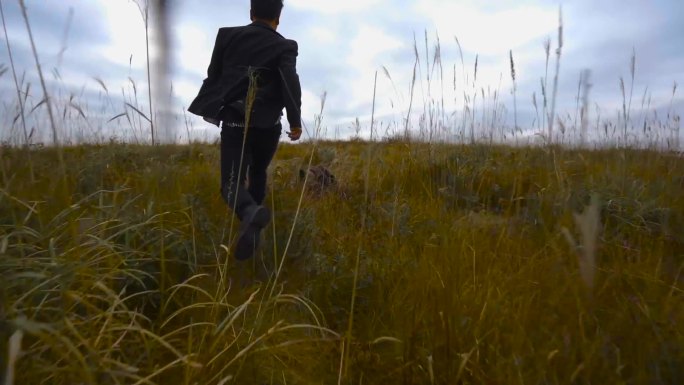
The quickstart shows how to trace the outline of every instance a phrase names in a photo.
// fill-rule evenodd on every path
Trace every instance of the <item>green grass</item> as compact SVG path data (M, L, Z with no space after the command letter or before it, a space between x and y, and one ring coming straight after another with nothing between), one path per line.
M0 202L0 351L3 371L15 357L15 384L336 384L453 384L674 384L684 382L684 231L684 159L662 152L616 149L599 151L491 146L434 145L400 142L370 144L323 142L315 150L313 164L325 163L337 176L338 186L322 193L307 192L293 231L293 223L303 185L298 170L307 165L312 145L283 145L271 167L269 203L275 213L258 258L240 265L228 255L236 226L218 193L218 147L205 145L151 147L118 144L64 148L65 176L61 176L55 149L32 151L33 182L24 150L4 148ZM582 239L572 214L583 211L592 195L599 196L601 221L593 290L580 277L578 257L586 250L573 250L563 233ZM23 331L22 354L8 353L7 341ZM283 269L276 279L271 275L282 262ZM354 313L349 312L356 281ZM350 316L354 319L351 336L347 332ZM282 255L292 233L287 255Z

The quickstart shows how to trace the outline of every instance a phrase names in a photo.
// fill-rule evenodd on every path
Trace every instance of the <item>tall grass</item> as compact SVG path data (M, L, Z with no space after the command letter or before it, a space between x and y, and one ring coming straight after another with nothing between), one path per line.
M230 259L225 229L229 213L216 192L218 149L210 145L150 147L127 145L67 148L65 154L73 204L49 192L60 177L48 172L56 150L46 149L35 153L37 182L31 183L19 149L6 150L13 181L1 191L0 209L6 221L0 226L2 306L9 336L23 332L22 352L15 364L15 383L138 383L237 383L361 383L402 383L507 382L511 377L523 382L567 383L571 381L676 383L683 378L680 323L684 320L682 291L684 202L681 193L682 159L658 152L624 150L547 152L543 149L488 146L431 146L415 143L373 144L373 156L367 158L370 144L321 142L313 153L311 145L283 146L273 166L271 201L275 213L273 230L267 237L256 261L276 260L264 276L253 263L239 264ZM340 184L326 193L309 196L299 179L298 168L322 158L334 153L329 162ZM579 214L590 201L592 227ZM626 163L631 188L625 190L622 169Z
M155 144L154 116L152 83L151 68L150 45L150 5L149 0L136 0L135 3L137 5L144 23L145 34L146 54L147 74L148 88L149 116L150 132L152 145ZM145 115L138 111L140 115Z
M360 271L361 255L363 248L363 242L368 219L368 203L370 188L370 177L371 165L373 158L373 131L375 120L375 107L377 84L377 71L374 78L373 99L373 104L371 118L371 136L366 155L367 159L364 175L364 197L358 239L358 244L353 271L353 279L351 291L351 302L349 307L349 311L347 331L345 340L343 340L341 348L340 367L337 385L342 384L343 379L348 376L349 368L349 359L352 348L352 342L354 321L354 317L356 308L357 294Z
M31 27L28 16L27 10L23 0L19 0L19 2L31 46L33 56L43 92L44 94L44 100L48 113L49 121L52 132L53 144L57 147L61 146L58 136L58 130L56 120L52 111L52 106L49 93L48 93L41 65L33 36Z
M558 39L558 45L556 49L556 63L554 80L552 97L551 98L551 107L549 119L548 139L549 143L553 143L554 126L556 118L556 101L558 89L558 84L560 68L560 61L562 53L563 43L563 29L562 8L559 8L559 16ZM548 53L548 47L547 50Z
M516 78L515 65L512 50L509 52L510 56L510 69L511 77L513 84L512 92L513 96L514 104L514 131L519 131L518 121L517 116L517 97L516 93L517 89Z
M49 121L52 132L53 144L57 149L59 169L63 177L63 182L66 183L66 171L64 168L64 160L60 142L58 136L58 127L53 113L50 95L47 88L33 35L27 11L24 0L19 0L19 3L26 28L28 34L32 52L43 93L43 99L48 113ZM21 108L22 122L24 122L24 107L22 103L19 108ZM28 163L32 163L30 157ZM5 25L3 17L3 26ZM9 41L8 43L8 52L9 50ZM20 94L18 99L21 99Z
M28 130L26 124L25 108L18 79L9 38L7 31L3 5L0 3L0 15L2 20L3 28L9 61L10 63L15 89L17 93L17 101L19 105L19 114L23 131L24 145L27 149L29 146Z

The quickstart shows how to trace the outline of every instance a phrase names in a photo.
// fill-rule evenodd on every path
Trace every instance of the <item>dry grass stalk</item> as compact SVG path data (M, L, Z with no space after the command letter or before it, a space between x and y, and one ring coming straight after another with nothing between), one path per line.
M53 113L50 98L45 81L39 58L28 17L27 9L23 0L19 0L22 13L29 37L33 56L35 60L37 70L44 94L44 100L48 111L53 137L53 143L55 146L59 146L59 140L57 132L57 125Z
M147 66L148 94L150 117L149 121L150 123L150 128L152 145L156 144L155 143L154 117L153 108L153 100L152 91L151 70L150 48L149 25L150 20L149 9L149 0L134 0L141 14L144 24L145 31L146 53Z
M560 61L562 52L563 42L563 30L562 7L559 7L559 17L558 40L558 46L556 50L556 67L554 79L554 83L553 92L551 100L551 109L549 117L549 121L548 140L550 144L553 140L553 130L556 112L556 100L558 88L558 83L560 68Z
M627 131L627 125L631 118L631 109L633 94L635 78L636 68L636 53L634 47L630 61L630 72L631 80L629 98L625 120L625 131Z
M406 119L405 121L404 134L406 138L410 138L410 122L412 109L413 105L415 86L417 79L417 72L419 64L419 56L417 48L417 43L415 39L415 33L414 36L414 50L415 60L414 62L412 78L410 86L410 91L409 104Z
M340 361L340 367L338 379L338 385L340 385L348 373L349 359L353 334L354 315L356 303L359 276L360 260L363 245L364 235L366 231L368 213L370 182L370 175L373 151L373 128L375 121L375 109L377 85L377 70L375 74L373 97L373 102L371 118L371 137L368 143L368 157L365 169L364 188L364 208L361 220L361 225L359 229L359 239L356 254L353 275L352 293L346 335L341 345L342 349Z
M576 251L578 258L580 274L583 282L588 289L592 291L595 285L595 277L597 268L596 259L598 241L598 237L601 230L600 211L600 200L597 194L592 196L590 204L583 213L575 213L574 218L575 224L580 233L580 241L578 244L567 228L562 229L564 235L572 248Z
M4 10L0 2L0 14L2 18L3 30L4 30L8 53L18 99L20 104L20 114L24 133L25 143L27 150L27 154L29 157L29 164L31 168L31 179L33 179L32 163L30 159L30 153L28 150L28 135L26 126L23 102L21 96L21 90L16 75L9 39L7 32L5 19L4 16ZM0 166L0 172L2 173L3 183L7 185L7 174L4 162ZM8 71L4 64L0 68L0 77ZM0 145L0 159L3 158L4 149Z
M476 114L475 106L477 95L477 91L476 87L477 79L478 67L479 55L476 55L475 59L474 68L473 90L473 94L471 114L471 143L475 143L475 112Z
M592 86L590 82L591 71L587 69L583 71L582 77L582 83L581 87L583 91L582 98L582 105L580 114L581 126L580 137L581 143L581 147L586 145L588 131L589 99L589 93Z
M4 9L1 2L0 5L0 15L2 19L3 28L5 37L10 65L17 94L17 99L19 103L20 112L20 116L22 125L24 137L24 144L27 148L29 145L29 140L28 133L25 116L25 110L24 101L21 95L21 87L18 80L15 67L13 55L9 39L9 36L7 32L6 23L4 15ZM30 153L28 153L29 159L30 161Z
M548 108L547 110L548 102L547 94L546 90L548 89L548 70L550 57L550 53L551 41L548 37L544 42L543 46L545 54L545 74L541 81L541 89L543 100L542 128L542 129L546 127L546 122L548 114Z
M621 75L620 79L620 89L622 94L623 104L622 102L623 113L622 117L623 123L623 136L622 138L623 142L623 146L627 147L627 134L628 136L627 129L628 126L627 111L626 95L624 78Z
M57 150L59 165L61 170L63 186L65 191L68 190L66 178L66 172L64 162L63 152L58 138L57 129L57 125L53 113L49 95L38 55L29 20L27 9L23 0L19 0L19 3L28 34L34 60L35 60L37 70L44 95L44 99L47 109L53 136L53 144L59 149Z
M458 48L461 65L463 82L463 105L461 115L461 140L465 140L466 134L466 128L467 112L468 108L466 90L467 78L462 47L459 40L457 36L453 36L456 42ZM454 91L456 91L456 85L455 64L454 67Z
M441 120L440 129L446 129L446 115L445 106L444 99L445 101L444 92L444 69L442 60L441 45L438 34L435 39L437 40L435 52L435 62L439 64L440 76L441 98ZM445 136L448 133L444 132Z
M431 96L431 77L432 71L431 69L429 56L428 37L427 30L424 30L424 37L425 59L426 62L425 67L426 71L427 89L427 95L423 95L424 97L427 96L427 100L430 100ZM426 99L424 99L424 112L427 107Z
M580 105L581 95L582 85L584 72L580 71L577 88L577 93L575 101L576 101L576 107L575 114L573 122L573 129L577 129L577 122L578 116L580 112Z
M516 132L519 130L517 118L517 102L516 93L517 89L516 80L516 76L515 65L512 50L509 51L510 59L510 67L511 75L513 86L512 91L513 95L514 109L514 129Z
M16 363L21 353L21 348L23 337L23 330L16 330L12 335L9 340L7 358L7 367L6 367L4 383L6 385L13 385L15 376L15 369Z
M671 129L672 135L674 135L673 143L673 147L678 150L680 150L680 116L673 116L673 104L676 93L679 84L675 81L673 85L670 104L667 117L668 119L668 123L667 121L668 127L673 121L675 126Z
M532 124L532 128L533 127L539 122L539 110L537 101L536 92L533 92L532 97L532 103L535 110L535 118Z

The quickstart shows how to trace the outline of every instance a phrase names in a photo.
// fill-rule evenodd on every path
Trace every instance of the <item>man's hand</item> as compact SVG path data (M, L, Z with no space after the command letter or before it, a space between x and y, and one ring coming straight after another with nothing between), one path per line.
M301 127L293 127L292 126L291 131L286 132L291 141L297 141L301 138L302 132L302 131Z

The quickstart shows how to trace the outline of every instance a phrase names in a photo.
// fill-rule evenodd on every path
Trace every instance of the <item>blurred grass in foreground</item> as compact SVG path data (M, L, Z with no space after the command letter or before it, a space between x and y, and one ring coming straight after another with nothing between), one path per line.
M376 144L327 142L319 144L313 163L329 166L339 181L335 188L307 193L278 281L270 280L287 244L302 184L298 171L307 165L311 146L283 145L271 169L269 205L274 209L274 227L267 229L260 257L241 266L226 253L233 238L228 210L218 194L218 150L210 145L150 147L118 144L64 148L66 184L58 170L58 153L51 149L33 151L29 162L23 149L4 149L0 201L0 368L12 367L16 384L283 384L342 383L465 384L671 384L684 383L684 176L684 160L675 154L619 149L595 151L474 145L431 145L397 141ZM573 214L584 211L594 195L600 216L595 265L583 263L593 281L580 274L581 247L574 251L569 238L582 245L583 232ZM354 315L349 313L355 270L358 274ZM365 195L365 166L370 165L367 205ZM351 338L344 338L350 316L354 318ZM361 244L358 271L354 259Z

